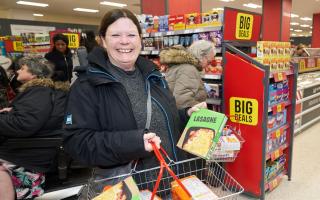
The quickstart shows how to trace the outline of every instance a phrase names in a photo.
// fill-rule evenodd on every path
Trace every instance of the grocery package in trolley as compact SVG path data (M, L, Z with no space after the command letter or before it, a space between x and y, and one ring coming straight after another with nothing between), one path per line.
M224 128L228 118L225 114L206 109L201 109L198 111L193 113L190 118L178 142L177 146L182 149L190 153L208 160L212 157L215 148L220 139L221 134L223 129Z
M218 200L222 199L227 200L236 200L240 193L244 191L243 187L226 171L216 162L207 162L203 159L199 157L176 162L170 159L170 158L163 148L157 149L154 144L152 144L156 158L159 160L159 167L138 171L134 169L129 173L113 177L107 177L103 179L89 181L87 193L87 199L100 200L121 200L125 199L134 200ZM114 185L108 185L110 181L114 182Z

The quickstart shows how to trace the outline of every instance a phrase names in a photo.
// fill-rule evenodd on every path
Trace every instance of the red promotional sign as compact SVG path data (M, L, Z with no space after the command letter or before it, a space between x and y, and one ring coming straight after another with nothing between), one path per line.
M224 40L227 41L249 41L254 42L260 40L260 36L261 22L262 17L261 14L254 13L246 11L229 8L225 8L224 11Z

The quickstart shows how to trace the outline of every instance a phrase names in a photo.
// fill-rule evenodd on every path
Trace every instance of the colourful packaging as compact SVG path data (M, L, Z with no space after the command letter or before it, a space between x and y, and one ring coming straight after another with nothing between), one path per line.
M185 21L186 27L184 28L189 29L193 29L198 27L198 26L201 22L201 21L199 13L193 13L189 14L185 14Z
M121 182L104 191L99 195L96 197L92 199L95 200L116 200L120 199L137 200L141 200L140 195L139 189L138 188L132 177L130 176Z
M184 30L185 28L185 16L183 15L176 15L174 25L174 30Z
M203 182L196 177L196 176L193 175L182 179L180 179L182 183L191 195L191 197L184 191L176 181L171 182L171 184L172 200L213 200L218 199L218 196L211 191Z
M177 146L182 149L190 153L201 157L205 159L210 159L217 144L221 135L223 129L227 120L227 118L225 114L206 109L201 109L198 111L193 113L190 118L178 142Z

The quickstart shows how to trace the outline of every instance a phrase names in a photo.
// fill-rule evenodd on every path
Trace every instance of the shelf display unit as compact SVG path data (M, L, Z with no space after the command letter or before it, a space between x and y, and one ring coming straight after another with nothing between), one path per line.
M295 125L295 134L297 134L320 120L320 103L319 105L320 99L320 71L313 72L300 74L299 74L298 78L297 89L297 102L296 106Z
M245 193L264 200L266 191L271 191L277 187L284 175L291 179L294 118L296 96L297 66L291 66L287 71L270 72L270 67L262 64L250 57L233 46L229 44L225 44L224 55L224 98L225 114L231 116L235 116L235 118L230 118L230 125L240 124L241 128L241 134L245 141L238 157L233 163L227 163L225 166L227 171L244 187ZM272 93L277 93L276 101L272 101Z

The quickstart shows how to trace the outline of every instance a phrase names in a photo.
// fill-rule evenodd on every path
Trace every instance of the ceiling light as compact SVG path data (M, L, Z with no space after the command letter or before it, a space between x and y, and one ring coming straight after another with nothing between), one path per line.
M296 34L294 33L290 34L293 36L296 36Z
M293 28L290 28L290 31L293 31Z
M37 13L33 13L33 16L43 17L45 15Z
M127 5L128 4L117 3L115 2L104 1L100 2L100 4L105 5L119 7L126 7Z
M257 8L261 8L262 6L256 4L250 3L248 4L243 4L243 6L256 9Z
M226 2L233 2L235 0L221 0L219 1Z
M311 29L313 29L313 26L310 26Z
M291 18L295 18L300 16L292 13L291 14Z
M49 5L44 3L40 3L25 1L19 1L15 2L18 4L25 5L35 6L42 7L48 7Z
M301 37L304 37L304 35L302 34L298 35Z
M308 32L311 34L312 34L312 31Z
M295 22L291 22L290 25L299 25L299 23Z
M302 30L296 29L296 30L293 31L297 32L302 32Z
M75 8L72 10L76 11L85 12L96 13L100 11L98 10L92 9L80 8Z
M308 17L303 17L299 19L302 19L300 20L308 21L312 21L312 19Z
M302 27L309 27L311 25L304 24L299 25Z

